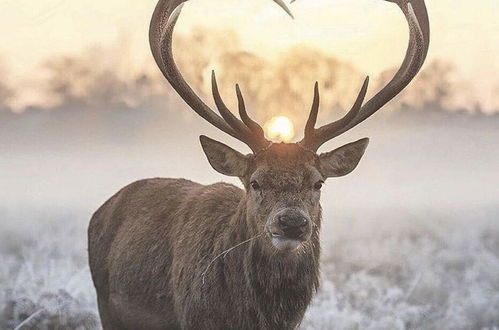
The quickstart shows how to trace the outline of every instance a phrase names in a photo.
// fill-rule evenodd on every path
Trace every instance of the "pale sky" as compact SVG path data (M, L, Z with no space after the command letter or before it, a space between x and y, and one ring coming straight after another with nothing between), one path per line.
M278 51L291 45L306 43L350 62L368 74L373 75L399 64L404 55L407 39L407 29L403 16L395 4L380 0L298 0L290 6L297 19L292 20L270 0L191 0L186 5L177 29L184 32L196 25L232 29L239 33L244 47L262 56L278 56ZM36 72L36 65L53 54L77 53L94 45L112 46L125 39L130 43L133 65L139 66L152 61L147 42L147 29L156 0L125 1L121 0L0 0L0 58L12 81L19 82L28 80ZM472 91L484 106L498 106L499 72L499 0L427 0L432 28L432 36L429 60L439 58L452 60L463 77L470 81Z

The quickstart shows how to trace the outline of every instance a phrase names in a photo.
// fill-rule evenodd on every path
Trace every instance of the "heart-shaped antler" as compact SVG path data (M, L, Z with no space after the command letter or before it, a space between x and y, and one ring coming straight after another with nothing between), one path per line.
M153 55L163 74L177 92L192 109L207 121L228 134L245 143L255 152L266 148L270 143L265 137L262 127L250 118L246 111L243 98L239 86L236 86L239 108L240 120L225 105L219 93L215 73L212 74L212 90L219 115L204 103L186 82L175 63L172 50L172 40L174 29L182 8L187 0L160 0L156 7L150 26L150 43ZM342 118L336 121L315 129L319 107L319 94L318 83L315 87L313 104L305 130L305 137L299 143L306 148L315 152L325 142L351 129L371 116L402 91L412 80L420 70L427 56L429 45L429 23L427 11L424 0L385 0L398 4L405 16L409 26L409 44L405 58L400 68L391 81L371 99L364 104L364 99L367 92L369 77L365 80L358 97L352 109ZM293 15L283 0L273 0L292 17Z

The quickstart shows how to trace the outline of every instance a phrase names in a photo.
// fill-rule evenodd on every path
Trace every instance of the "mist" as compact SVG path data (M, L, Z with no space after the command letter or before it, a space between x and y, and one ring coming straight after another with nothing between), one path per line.
M323 146L322 152L366 136L372 140L360 166L349 176L327 181L323 192L322 286L302 325L302 329L492 329L499 326L499 167L499 115L492 109L456 102L461 83L455 83L453 67L443 61L430 64L408 91L374 117L351 132ZM94 55L62 56L45 62L46 75L40 85L44 100L14 112L10 103L16 88L0 83L0 253L4 261L0 271L0 328L13 328L25 321L26 329L99 329L95 296L87 264L86 247L86 227L93 212L120 188L136 180L154 177L182 177L205 184L224 181L241 186L237 180L225 177L211 169L201 150L198 137L205 134L249 154L247 147L216 130L188 109L153 70L128 71L123 63L107 63ZM234 48L214 56L217 60L184 58L179 61L192 85L208 100L210 69L216 67L228 105L234 105L233 84L239 82L248 101L250 113L262 123L282 112L292 118L297 132L301 131L311 103L313 81L318 79L324 88L320 122L332 120L348 110L364 76L354 67L312 49L292 49L280 65L272 64L248 52L241 52L232 36L224 35L220 43L229 38ZM370 95L390 76L377 77ZM191 36L204 48L203 33ZM213 49L224 49L212 43Z

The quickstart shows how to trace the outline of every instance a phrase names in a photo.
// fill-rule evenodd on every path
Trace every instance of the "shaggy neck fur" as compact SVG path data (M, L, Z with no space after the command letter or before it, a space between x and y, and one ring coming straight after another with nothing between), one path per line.
M261 229L255 227L256 220L247 212L244 197L231 221L231 226L226 229L230 232L223 248L228 249L246 240L259 235L263 235L248 243L237 248L238 252L226 254L226 264L234 265L234 271L242 272L245 296L253 303L246 306L255 306L255 316L259 315L258 323L264 328L273 329L290 329L296 327L300 322L311 300L313 293L317 290L319 282L319 258L320 254L319 235L320 225L315 226L311 239L295 252L291 253L282 252L270 246ZM235 287L236 291L241 291L241 287ZM316 219L315 223L320 224L320 219ZM226 279L222 276L222 280Z

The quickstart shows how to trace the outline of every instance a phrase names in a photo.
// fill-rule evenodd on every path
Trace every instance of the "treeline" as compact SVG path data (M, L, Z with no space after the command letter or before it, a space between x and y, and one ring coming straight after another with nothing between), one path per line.
M222 94L227 104L233 109L237 108L234 87L235 82L240 84L251 112L259 121L264 121L277 114L285 113L296 123L301 124L312 100L312 89L315 81L319 81L321 86L321 120L335 118L349 109L356 97L365 75L351 65L315 49L300 47L291 48L271 60L241 48L236 35L226 32L217 32L195 29L191 34L177 36L175 43L178 65L190 83L208 103L212 105L210 79L211 69L216 70ZM147 67L138 69L130 68L130 55L125 45L111 49L94 48L80 55L60 55L47 60L42 66L43 78L36 84L44 102L27 107L20 112L41 111L116 111L126 109L168 108L177 115L178 109L183 107L178 97L160 75L152 62ZM456 69L446 61L434 61L427 64L412 85L390 104L391 112L395 112L399 109L409 108L420 111L444 111L453 112L461 111L483 112L478 103L468 99L466 108L457 101L462 99L464 83L456 79ZM0 111L9 112L12 101L16 96L16 88L2 82L0 69ZM395 68L386 71L378 77L373 77L370 89L371 95L385 84L394 74Z

